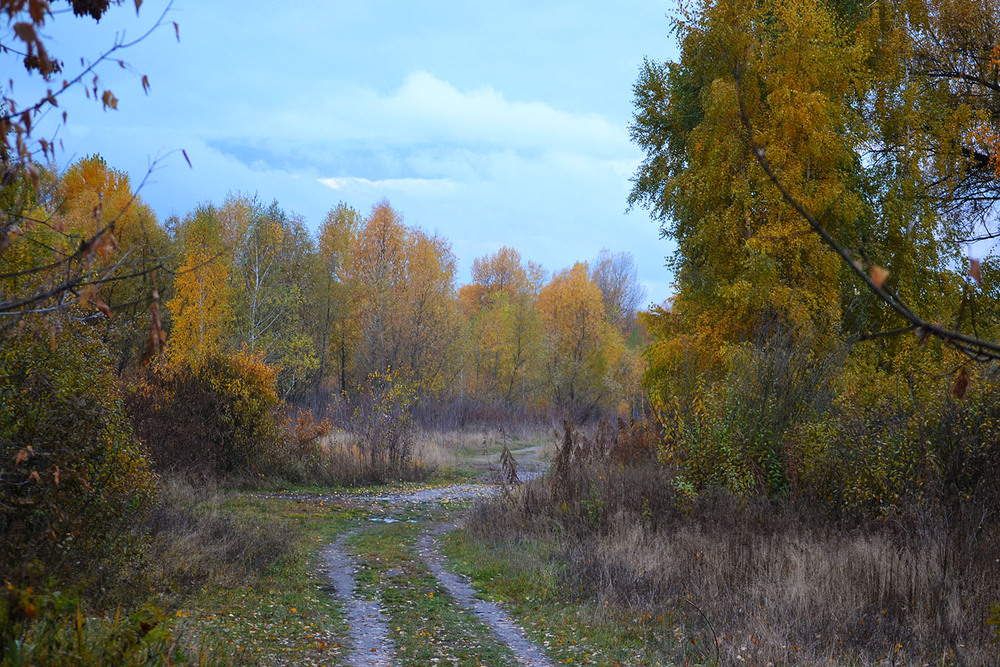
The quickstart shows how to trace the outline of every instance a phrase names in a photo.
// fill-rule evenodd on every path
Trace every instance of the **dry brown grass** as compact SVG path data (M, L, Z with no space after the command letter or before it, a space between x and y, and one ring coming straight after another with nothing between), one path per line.
M969 524L943 512L914 507L887 521L846 526L801 506L711 491L693 497L677 490L674 470L654 464L626 465L588 462L586 444L561 465L558 456L551 476L529 483L521 492L478 508L468 527L483 540L520 540L531 536L555 538L567 545L560 556L566 571L565 590L568 600L582 596L611 608L675 618L683 614L690 622L677 633L681 639L708 643L718 636L720 664L793 665L940 665L994 666L1000 663L996 629L987 622L991 606L1000 600L1000 526L997 521Z
M224 587L238 586L262 576L273 563L289 553L294 537L284 525L275 523L266 525L240 516L226 508L226 495L208 479L194 480L178 477L171 477L164 480L158 502L142 528L149 533L151 540L143 577L153 589L184 595L199 591L203 586ZM132 596L134 592L124 591L126 597Z
M939 664L996 665L999 657L986 622L990 603L1000 595L993 556L1000 541L994 532L992 544L975 554L959 554L944 534L929 533L905 545L889 531L861 532L819 527L786 514L777 522L762 521L757 512L732 502L720 502L716 508L703 508L693 519L651 531L634 517L619 516L610 531L581 541L566 553L572 571L592 598L646 610L680 606L683 598L699 606L723 641L720 646L723 662L807 664Z
M312 472L303 473L304 479L327 480L331 483L348 484L374 483L391 478L414 480L423 479L442 469L462 467L484 467L497 463L500 449L506 437L501 430L484 428L442 430L420 429L414 433L411 457L405 469L394 471L373 467L357 434L344 430L337 430L322 437L319 441L320 454ZM548 455L550 459L556 449L550 430L539 428L522 436L525 441L532 442L544 441L543 451L532 455L543 460Z

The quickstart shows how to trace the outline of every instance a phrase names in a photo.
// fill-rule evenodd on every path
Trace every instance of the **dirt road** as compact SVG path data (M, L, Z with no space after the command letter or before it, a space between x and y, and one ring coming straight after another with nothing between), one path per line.
M342 602L350 631L352 650L348 657L350 667L387 667L404 664L396 644L421 641L419 637L408 637L400 627L391 625L390 618L398 616L402 611L392 606L399 597L398 593L390 595L393 578L420 571L433 579L431 584L446 594L453 613L465 616L464 623L478 625L499 644L507 657L495 664L520 664L526 667L547 667L554 665L539 646L530 641L518 624L497 604L480 599L466 578L449 570L446 557L442 554L436 537L457 526L452 522L461 520L461 512L449 509L455 503L471 500L499 492L497 485L480 483L442 486L403 492L350 497L352 501L369 510L358 525L322 549L323 567L335 593ZM382 559L377 555L366 558L352 543L394 523L405 523L413 527L414 539L393 563L394 569L382 573L375 585L358 586L362 576L371 580L370 571ZM429 659L430 664L448 664L443 655Z

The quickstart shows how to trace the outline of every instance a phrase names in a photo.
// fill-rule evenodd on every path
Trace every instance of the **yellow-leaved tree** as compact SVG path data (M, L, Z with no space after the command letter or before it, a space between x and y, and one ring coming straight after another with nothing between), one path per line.
M320 382L325 381L330 374L336 373L336 386L339 392L349 392L351 387L352 363L350 352L357 340L357 318L354 311L354 283L350 276L351 254L361 217L356 210L342 202L329 211L318 231L317 253L314 257L312 290L313 294L312 300L318 310L315 316L309 319L314 330L313 338L319 359L318 373Z
M454 287L455 259L447 240L405 226L400 214L384 201L374 206L369 216L362 221L350 252L349 280L353 283L353 312L357 315L358 341L355 351L354 365L360 378L390 370L409 375L421 393L439 391L450 385L460 371L461 318Z
M555 404L578 411L584 415L591 413L614 399L616 388L614 369L623 347L622 338L608 320L604 306L601 290L590 277L586 263L577 263L572 267L555 274L550 282L542 288L538 298L538 310L545 334L545 380L547 389Z
M996 4L973 0L930 0L904 3L826 2L819 0L703 0L691 4L674 23L682 47L677 62L646 62L635 86L636 113L631 135L647 154L635 177L630 203L647 206L678 246L672 262L678 292L668 307L654 309L645 320L653 337L645 383L667 431L665 454L683 461L695 485L721 485L742 493L786 494L809 475L827 501L834 496L831 471L891 468L888 486L863 485L873 506L918 484L942 464L924 436L883 431L877 422L861 428L863 439L843 426L866 415L896 410L908 413L912 430L945 398L956 363L947 331L997 331L997 316L972 283L991 284L986 262L972 272L962 244L975 228L996 231L992 128L996 128L996 69L990 69L1000 23ZM918 322L936 323L938 343L920 346L929 332ZM968 372L958 374L955 396L966 396ZM833 445L851 440L851 450Z
M543 343L541 325L536 306L544 274L541 267L531 262L524 262L516 250L505 246L495 253L474 260L472 267L473 282L463 288L464 309L470 320L471 347L470 352L470 371L467 376L470 391L480 398L523 406L535 397L542 379L538 369Z
M222 350L231 331L233 310L230 277L232 262L228 249L226 231L214 206L206 205L198 208L181 222L175 232L175 242L183 260L176 272L173 298L167 304L172 316L173 323L168 351L173 361L196 364L210 354Z

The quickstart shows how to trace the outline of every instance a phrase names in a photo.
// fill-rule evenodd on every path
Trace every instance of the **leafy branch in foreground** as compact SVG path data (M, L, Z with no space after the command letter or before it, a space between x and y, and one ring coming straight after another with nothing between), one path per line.
M788 189L774 171L766 157L765 152L755 141L753 127L745 107L740 72L735 68L733 72L735 80L741 121L745 132L744 138L752 155L786 202L802 217L829 248L834 251L880 300L909 322L909 326L894 332L900 333L913 329L921 340L933 336L972 359L981 362L1000 360L1000 345L929 321L919 316L899 295L884 284L889 271L866 259L862 253L853 252L839 243L824 226ZM977 264L973 263L969 273L975 278Z
M30 76L37 74L48 87L44 93L14 94L14 79L0 86L0 329L7 330L29 315L46 315L91 307L97 311L75 317L82 320L113 316L108 291L130 291L113 285L127 285L164 267L151 242L147 210L137 196L162 158L153 159L138 188L127 187L128 178L109 169L95 167L91 159L78 163L101 183L85 203L68 203L59 178L37 161L55 161L55 136L38 138L44 116L59 106L66 91L80 86L88 98L101 103L103 109L117 109L118 99L111 90L102 88L98 72L103 65L114 62L124 69L132 69L119 55L140 43L166 24L173 2L169 1L153 22L136 38L128 39L122 30L95 58L80 57L78 67L71 69L48 48L53 40L46 32L56 15L68 13L70 9L56 9L49 0L0 0L0 17L6 18L6 30L0 33L0 59ZM89 16L96 21L107 15L112 5L124 5L124 0L96 2L69 0L74 17ZM129 293L130 301L120 307L151 304L156 311L156 295L139 299ZM149 77L141 74L142 90L148 93ZM122 224L129 225L132 238L123 238ZM81 176L83 191L93 190ZM137 15L143 0L134 0ZM152 318L154 331L158 317L154 311ZM67 122L67 111L62 112L62 124ZM119 252L119 239L123 240L124 252Z
M116 230L126 217L134 214L143 207L138 195L162 159L158 158L151 162L143 179L108 221L104 213L104 193L97 193L97 204L90 211L87 221L68 220L62 209L64 200L44 214L38 201L31 210L20 213L8 213L8 219L19 219L24 227L15 225L19 241L0 245L0 318L9 318L15 322L25 315L63 311L75 306L85 308L91 304L107 317L113 316L111 309L98 294L98 288L107 284L149 275L162 267L162 258L145 256L133 257L134 248L126 249L115 259L119 246ZM149 231L142 215L135 215L138 234L145 250L153 249ZM90 233L83 233L84 223L97 229Z

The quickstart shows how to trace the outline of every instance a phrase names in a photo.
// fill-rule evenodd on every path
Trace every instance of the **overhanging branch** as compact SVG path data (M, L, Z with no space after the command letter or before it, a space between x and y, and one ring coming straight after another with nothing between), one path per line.
M745 107L740 72L734 70L740 117L745 133L744 138L754 158L788 204L806 221L827 247L834 251L865 284L870 291L895 312L909 322L910 326L899 331L913 329L921 339L931 336L976 361L1000 360L1000 345L974 336L970 336L928 321L916 314L899 296L876 283L870 275L873 264L854 259L848 249L838 243L817 218L808 211L791 193L774 171L761 148L756 143L752 124Z

